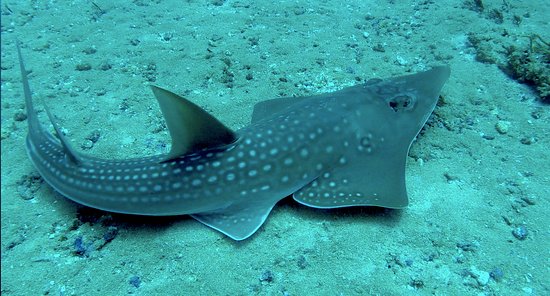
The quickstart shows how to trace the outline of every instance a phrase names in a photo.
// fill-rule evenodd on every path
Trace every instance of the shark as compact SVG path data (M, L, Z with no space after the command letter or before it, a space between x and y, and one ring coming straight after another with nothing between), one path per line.
M406 162L410 146L435 108L441 89L450 75L450 68L444 64L416 74L373 80L333 92L309 96L280 98L263 101L254 106L251 124L235 132L197 105L185 98L158 86L151 86L165 120L171 140L170 151L165 154L129 159L104 159L86 155L73 149L45 103L44 109L53 127L51 132L40 123L34 104L19 41L16 41L27 115L28 131L26 139L26 150L29 158L43 179L60 194L79 204L109 212L150 216L168 216L187 215L235 240L243 240L251 236L263 225L274 206L285 197L292 196L295 201L306 206L325 209L358 206L368 206L401 209L408 205L405 177Z

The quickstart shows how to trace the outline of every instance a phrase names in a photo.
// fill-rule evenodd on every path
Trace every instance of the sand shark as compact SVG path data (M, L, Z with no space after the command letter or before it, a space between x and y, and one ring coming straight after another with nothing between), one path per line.
M151 216L188 215L235 240L243 240L255 233L265 221L275 204L289 195L303 205L318 208L333 208L355 206L374 206L399 209L408 205L405 181L405 166L409 147L436 106L440 91L450 74L449 66L439 66L417 74L384 79L376 79L334 92L305 97L273 99L258 103L254 108L251 124L235 132L198 106L177 94L156 86L152 86L153 93L158 101L171 137L171 148L169 154L140 158L112 160L86 156L74 150L60 130L48 108L44 107L55 131L55 136L41 125L35 111L20 46L17 41L17 48L27 111L28 131L26 147L29 158L45 181L64 196L82 205L111 212Z

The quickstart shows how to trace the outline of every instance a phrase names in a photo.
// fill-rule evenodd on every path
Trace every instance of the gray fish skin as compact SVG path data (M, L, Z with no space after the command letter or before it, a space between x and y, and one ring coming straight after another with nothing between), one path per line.
M274 205L284 197L291 195L299 202L312 207L327 208L364 205L401 208L408 204L404 176L405 162L410 145L435 107L439 92L449 75L449 68L445 66L417 74L370 82L331 93L308 97L276 99L257 104L251 125L237 131L238 141L227 145L212 147L169 158L165 155L131 159L111 160L86 156L73 152L59 130L56 137L45 130L38 121L33 105L26 70L18 47L27 110L29 131L26 141L28 156L43 178L58 192L77 203L106 211L129 214L158 216L190 214L199 221L237 240L248 238L263 224Z

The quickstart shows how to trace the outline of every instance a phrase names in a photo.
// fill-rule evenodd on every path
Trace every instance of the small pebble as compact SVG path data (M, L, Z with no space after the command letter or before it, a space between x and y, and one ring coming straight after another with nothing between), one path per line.
M112 66L109 62L103 62L99 65L99 69L105 71L109 70L113 67Z
M383 45L379 43L372 47L372 50L378 52L385 52L385 49Z
M43 181L42 177L36 172L29 175L25 175L20 178L17 182L18 187L17 190L21 198L25 200L30 200L35 197L35 193L39 190L41 185Z
M528 235L528 231L525 225L520 225L513 230L512 233L515 238L519 240L524 240L526 239Z
M133 276L129 279L129 283L136 288L139 288L141 283L141 280L139 276Z
M91 54L95 54L97 51L98 50L94 47L90 47L85 49L84 48L83 53L90 55Z
M14 118L15 121L23 121L27 119L27 117L26 113L22 111L17 111L19 112L15 113Z
M529 145L533 144L537 142L537 139L534 137L523 137L520 141L521 143L525 145Z
M511 124L509 121L500 121L496 123L495 128L496 129L498 133L503 134L507 134L510 128Z
M80 147L82 148L80 149L87 150L91 149L94 145L94 144L91 140L85 139L87 140L84 140Z
M140 40L136 39L131 39L130 42L131 45L136 46L140 44Z
M424 284L423 280L419 279L412 279L409 283L410 286L415 288L416 289L420 289L420 288L424 287L425 284Z
M260 281L269 283L273 281L273 275L271 271L269 270L265 270L260 277Z
M543 113L543 108L536 108L535 110L531 112L531 117L535 119L538 119L542 117Z
M500 282L503 278L504 277L504 273L501 269L497 267L498 268L493 269L490 273L491 278L493 278L496 282Z
M118 234L118 228L114 226L110 226L107 231L107 232L104 233L103 238L105 242L110 242L114 239L115 239Z
M305 256L302 255L298 257L297 264L300 269L305 269L308 265L307 261L305 257Z
M9 138L11 134L11 130L2 125L1 128L1 135L0 139L3 140Z
M454 261L459 264L465 263L467 261L466 257L462 254L461 254L454 257Z
M86 138L86 139L91 141L91 142L95 143L99 140L100 136L100 132L99 130L95 130L89 134Z
M448 172L445 172L444 174L445 180L446 178L447 183L453 183L459 181L460 179L459 177L455 175Z
M91 64L87 63L80 63L82 64L77 64L75 68L78 71L87 71L92 69L92 68Z
M469 272L469 273L477 282L479 286L485 286L488 284L490 277L491 277L489 273L485 271L479 270L474 266L472 266Z
M473 242L458 242L456 245L458 248L466 252L475 252L479 245L479 243Z

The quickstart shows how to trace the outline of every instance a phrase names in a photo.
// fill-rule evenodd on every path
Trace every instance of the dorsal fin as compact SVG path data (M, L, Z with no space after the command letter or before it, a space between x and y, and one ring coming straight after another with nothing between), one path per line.
M234 143L237 139L237 134L227 127L214 117L195 104L180 96L162 88L155 86L151 86L154 94L159 104L171 136L172 144L170 152L165 160L169 160L206 149L219 148Z

